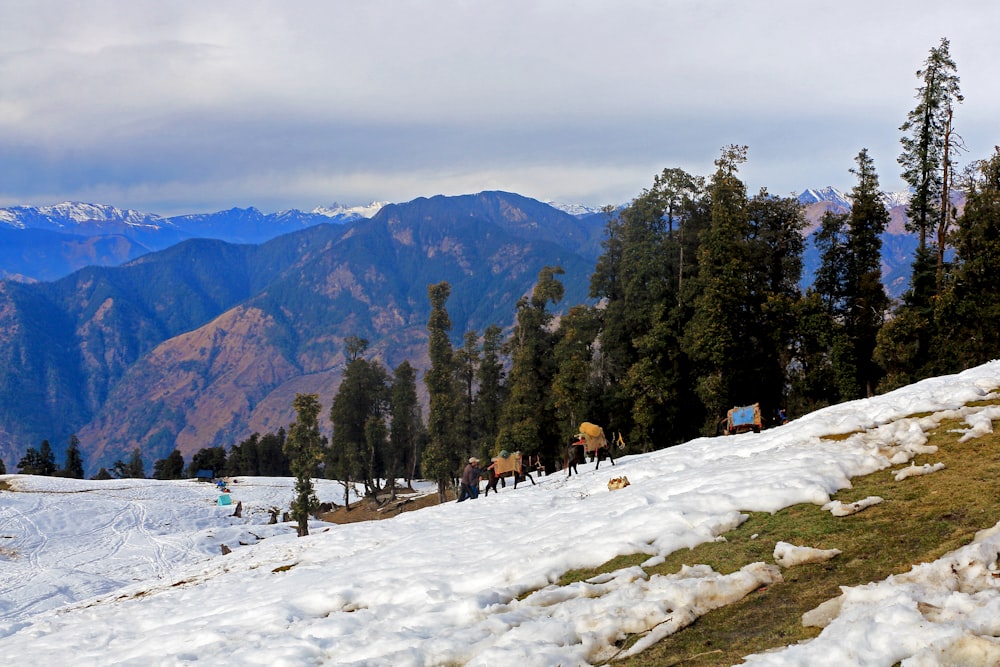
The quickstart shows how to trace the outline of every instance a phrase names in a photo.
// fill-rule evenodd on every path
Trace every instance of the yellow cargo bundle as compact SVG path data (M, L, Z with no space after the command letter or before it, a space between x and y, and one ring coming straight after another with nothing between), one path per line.
M580 433L586 438L585 448L588 454L595 452L608 445L602 428L590 422L584 422L579 427Z

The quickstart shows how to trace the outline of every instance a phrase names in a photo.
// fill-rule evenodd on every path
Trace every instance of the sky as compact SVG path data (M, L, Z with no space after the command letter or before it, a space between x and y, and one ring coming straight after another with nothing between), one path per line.
M749 145L748 161L741 172L750 190L786 195L830 185L849 191L856 154L868 147L886 191L899 191L899 127L915 104L916 71L943 37L949 38L965 98L955 121L968 149L959 162L988 157L996 143L1000 101L996 64L1000 59L1000 5L993 0L871 0L738 2L734 0L440 0L158 1L0 0L0 207L82 201L169 215L254 206L266 212L387 201L505 189L544 201L592 206L628 203L665 167L708 176L724 146Z
M16 490L0 492L0 654L20 667L72 664L76 666L214 664L293 666L308 664L406 667L443 664L540 666L604 664L624 633L647 633L637 646L658 640L712 609L779 582L790 569L813 558L851 558L797 535L759 535L774 556L724 575L694 561L672 576L646 572L671 552L721 538L753 512L772 512L799 503L812 503L850 521L840 510L855 503L865 512L877 512L880 497L851 495L850 478L881 471L887 483L923 474L945 474L925 436L944 419L962 418L961 440L991 432L1000 407L982 403L1000 396L1000 360L955 375L929 379L884 395L832 406L756 434L703 438L647 454L619 457L615 466L586 464L572 478L559 473L460 504L451 502L381 520L338 525L312 521L309 537L297 538L292 523L268 524L271 507L287 508L293 494L291 479L239 477L229 481L229 501L243 504L240 518L212 484L197 481L111 480L101 482L15 475L0 476ZM883 581L851 587L806 615L823 630L811 641L748 657L745 665L779 667L825 664L918 666L1000 664L1000 528L985 525L971 544ZM618 554L648 553L645 563L563 586L554 583L569 569L599 566ZM320 501L339 501L344 490L334 481L317 481ZM623 475L631 484L612 491L607 482Z

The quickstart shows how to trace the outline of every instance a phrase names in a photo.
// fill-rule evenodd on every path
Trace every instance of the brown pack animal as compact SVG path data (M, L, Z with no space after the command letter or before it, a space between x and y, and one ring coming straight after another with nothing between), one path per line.
M585 462L585 457L589 456L591 461L596 461L595 470L599 468L601 459L606 457L615 465L611 447L606 438L602 428L589 422L585 422L580 425L579 432L567 448L566 456L568 473L567 477L571 476L573 472L577 472L577 465Z
M491 465L486 468L487 480L487 485L483 496L487 496L490 491L498 492L497 487L498 483L505 488L505 477L513 477L515 490L518 483L527 478L534 486L535 482L531 474L540 466L529 457L527 462L519 451L505 456L492 457Z
M565 456L566 462L565 466L568 472L567 477L571 477L574 472L578 473L577 466L586 462L585 445L585 440L581 437L573 437L567 446Z

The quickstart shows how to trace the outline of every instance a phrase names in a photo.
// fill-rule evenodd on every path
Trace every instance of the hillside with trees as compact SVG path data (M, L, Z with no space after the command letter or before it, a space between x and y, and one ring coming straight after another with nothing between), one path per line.
M91 269L54 283L34 286L3 283L0 316L7 372L0 400L4 443L63 442L76 432L89 468L111 467L139 448L148 464L177 452L189 458L211 450L223 454L215 468L246 475L254 456L243 456L293 423L295 397L316 396L321 428L332 434L316 473L361 484L373 496L386 476L435 478L443 491L465 458L517 451L539 457L550 471L559 466L564 446L585 420L621 436L632 452L646 452L714 432L732 406L759 404L766 424L974 365L999 356L996 229L1000 222L1000 149L958 170L955 106L963 100L945 39L918 72L917 105L902 125L900 165L913 190L905 219L918 243L908 287L896 303L885 290L884 234L896 223L880 189L878 169L864 146L846 168L855 178L848 209L829 209L812 222L798 199L748 192L739 172L752 156L747 146L723 146L711 175L666 168L628 205L586 221L516 195L497 192L385 206L374 218L340 226L320 225L255 247L193 240L115 269ZM810 246L816 253L813 281L803 285L804 258ZM8 445L4 457L13 463L24 452Z
M801 290L806 220L801 203L766 192L748 193L739 173L749 149L734 145L723 148L713 174L703 177L667 168L623 210L608 211L605 238L590 281L591 304L566 303L558 265L542 268L532 291L517 302L515 323L503 348L507 361L496 364L495 343L485 332L467 331L463 345L448 349L443 333L450 330L447 282L429 287L431 367L424 378L431 397L424 474L444 484L470 454L486 460L507 450L540 457L550 472L559 465L564 445L586 419L624 436L631 452L649 451L717 432L720 417L732 406L759 404L766 426L828 405L870 396L925 377L953 373L1000 355L997 287L987 277L998 269L997 234L1000 221L1000 147L990 157L970 163L960 179L955 168L954 104L963 100L944 39L919 72L918 105L903 125L901 164L915 192L908 205L908 225L919 240L909 288L895 305L883 286L882 240L892 221L871 155L861 147L849 172L856 178L848 211L827 210L808 239L819 252L814 282ZM357 439L354 446L368 455L385 440ZM963 189L964 209L954 205L956 189ZM340 471L345 480L362 474Z

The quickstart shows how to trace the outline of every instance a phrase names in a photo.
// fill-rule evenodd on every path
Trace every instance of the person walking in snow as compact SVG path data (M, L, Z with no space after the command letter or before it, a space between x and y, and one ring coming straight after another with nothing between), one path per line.
M470 457L467 464L464 468L460 483L460 492L457 502L461 502L467 499L474 499L478 497L479 485L481 471L478 466L480 460L476 457Z

